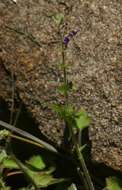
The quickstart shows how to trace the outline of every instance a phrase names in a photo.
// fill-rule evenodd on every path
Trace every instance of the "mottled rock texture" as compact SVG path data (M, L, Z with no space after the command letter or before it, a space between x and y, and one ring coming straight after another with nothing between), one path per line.
M92 123L89 132L89 137L92 142L92 156L93 160L107 165L115 169L122 171L122 124L121 113L122 109L121 100L121 86L122 56L122 1L120 0L69 0L18 0L16 5L9 0L0 0L0 89L0 95L8 100L11 92L11 74L13 71L15 78L15 82L17 91L20 97L39 125L43 134L60 145L63 139L64 128L55 115L48 106L53 103L63 101L63 98L58 95L56 88L62 81L62 72L59 66L61 59L61 48L59 40L58 29L52 17L59 13L63 13L67 24L67 28L65 28L65 34L74 29L80 30L73 40L69 43L66 55L66 61L71 66L68 72L69 80L72 80L77 90L70 96L70 100L78 107L83 107L88 111L92 118ZM5 70L9 73L8 77Z

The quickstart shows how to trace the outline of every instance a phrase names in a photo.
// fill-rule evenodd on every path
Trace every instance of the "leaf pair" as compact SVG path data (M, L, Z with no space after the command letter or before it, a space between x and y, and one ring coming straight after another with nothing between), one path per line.
M59 14L56 14L52 17L54 22L58 25L58 26L62 24L64 20L64 15L61 13L57 13Z
M68 82L70 83L64 84L58 87L58 92L63 95L65 95L72 90L73 85L72 82Z
M25 162L25 164L16 159L15 160L9 156L7 156L3 150L0 155L0 161L1 159L0 165L2 168L6 168L12 170L10 169L21 170L21 168L23 173L29 178L32 179L32 180L36 186L40 188L41 187L48 187L50 185L62 182L62 181L66 181L62 178L54 178L53 175L54 170L55 172L55 167L46 168L46 163L44 162L42 157L40 156L42 155L35 155L29 159L29 160ZM17 162L15 161L17 160Z
M75 127L81 130L81 131L85 128L89 126L90 122L90 118L87 113L84 109L81 109L81 110L77 112L73 107L74 106L68 105L60 105L56 104L52 106L52 108L59 116L59 117L71 125L73 126L71 127Z

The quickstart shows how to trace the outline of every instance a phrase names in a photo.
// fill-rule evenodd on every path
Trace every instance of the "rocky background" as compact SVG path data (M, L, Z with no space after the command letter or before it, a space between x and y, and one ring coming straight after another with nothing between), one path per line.
M10 0L0 0L0 97L11 103L12 83L12 76L14 76L15 88L20 98L39 126L41 132L59 146L63 143L64 128L63 123L59 121L57 117L49 107L50 104L57 102L62 102L63 98L57 93L56 89L62 81L62 72L59 66L61 59L61 50L60 39L58 33L58 28L53 19L55 15L60 14L64 15L66 27L64 29L64 36L73 30L79 30L76 36L70 42L66 54L66 62L70 67L68 71L68 77L73 83L76 89L70 96L70 99L77 108L84 107L88 112L92 118L92 122L89 131L89 137L92 142L92 160L103 163L117 170L122 171L122 123L121 114L122 110L121 99L121 86L122 56L122 0L79 0L75 1L71 0L19 0L15 3Z

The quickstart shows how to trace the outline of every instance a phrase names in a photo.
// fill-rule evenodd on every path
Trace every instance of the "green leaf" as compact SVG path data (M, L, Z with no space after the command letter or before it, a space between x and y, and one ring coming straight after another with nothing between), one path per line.
M59 25L63 23L64 19L64 15L62 13L58 13L60 14L57 14L52 17L54 22L59 26Z
M64 84L58 87L58 92L62 94L62 95L66 95L69 91L71 91L73 86L72 83L72 82L67 83L69 84Z
M53 184L62 182L63 181L65 180L61 178L58 179L54 178L52 173L53 173L55 169L54 167L50 167L48 170L34 171L30 169L32 168L28 167L19 161L19 160L17 161L19 165L20 165L22 169L25 174L26 177L27 175L27 178L31 180L36 186L40 188L41 187L46 187Z
M83 110L83 109L79 111L76 115L75 122L76 120L76 127L82 130L87 127L89 126L90 122L90 118L85 110Z
M0 130L0 139L3 139L9 136L10 132L8 130L4 129L2 130Z
M107 187L106 185L107 190L122 190L122 180L121 180L116 177L108 177L106 180Z
M75 184L73 182L68 189L69 190L77 190L77 188Z
M62 71L65 67L65 69L69 69L71 66L69 64L59 63L58 65L58 69L59 67Z
M33 180L38 187L48 187L50 185L62 182L63 181L65 180L63 178L59 178L59 179L54 178L52 174L45 172L47 171L35 172L31 171L33 170L27 169L27 173Z
M13 169L19 169L19 167L13 159L9 158L5 159L4 159L2 164L4 168Z
M5 150L2 150L0 153L0 165L3 161L3 160L7 158L9 156L7 155Z
M54 104L50 106L54 112L55 111L59 116L62 116L62 112L64 111L63 106L64 105Z
M36 155L35 157L35 155L28 161L25 162L36 169L41 170L43 170L46 166L41 156L40 155Z
M84 145L80 147L80 150L81 152L86 148L87 144L84 144Z
M66 120L69 120L67 121L74 119L75 113L74 107L71 105L66 105L68 106L64 106L65 116Z
M51 174L52 173L57 169L53 166L50 167L46 170L44 171L46 175L47 174Z
M69 105L61 105L55 104L51 106L54 111L58 114L60 118L66 120L64 121L69 121L70 119L70 121L74 118L75 114L75 110L74 110L73 106Z

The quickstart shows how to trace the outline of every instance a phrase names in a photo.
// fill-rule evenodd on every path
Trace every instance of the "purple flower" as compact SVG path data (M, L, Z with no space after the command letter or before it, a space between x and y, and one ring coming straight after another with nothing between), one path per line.
M78 30L75 30L71 31L68 35L64 37L64 44L67 46L71 38L72 38L80 31Z
M69 37L72 37L76 35L78 31L72 31L69 33Z
M64 36L64 44L67 45L68 44L70 39L69 39L67 35L65 38Z

